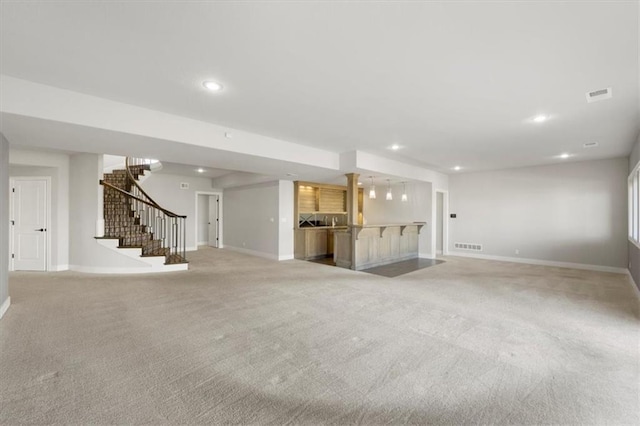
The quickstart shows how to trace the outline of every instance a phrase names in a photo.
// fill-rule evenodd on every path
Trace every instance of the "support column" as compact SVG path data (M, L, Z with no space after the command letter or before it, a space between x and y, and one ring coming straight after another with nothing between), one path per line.
M358 225L358 179L360 175L357 173L349 173L345 175L347 178L347 223L350 225Z

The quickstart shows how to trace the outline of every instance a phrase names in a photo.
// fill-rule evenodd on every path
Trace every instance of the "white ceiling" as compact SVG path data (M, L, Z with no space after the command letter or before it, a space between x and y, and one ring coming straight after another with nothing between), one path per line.
M218 169L207 167L187 165L173 162L161 161L162 168L155 173L160 173L176 175L190 176L212 178L219 177L233 172L234 171Z
M449 172L454 165L463 165L463 172L558 162L558 153L572 153L570 160L627 156L639 130L638 2L119 2L34 2L2 2L1 32L2 74L240 129L337 152L361 150ZM585 92L612 86L613 99L587 105ZM204 79L216 79L226 87L220 95L206 92L201 85ZM530 121L536 114L550 115L550 120L539 125ZM597 141L600 147L584 151L583 143ZM403 147L395 153L387 148L394 142ZM199 165L196 156L188 164Z

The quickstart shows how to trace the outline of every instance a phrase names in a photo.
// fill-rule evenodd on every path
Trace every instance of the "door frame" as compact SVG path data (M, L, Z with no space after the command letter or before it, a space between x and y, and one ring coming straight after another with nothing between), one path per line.
M449 254L449 248L448 244L449 236L449 190L434 189L432 193L432 226L431 251L433 258L437 257L437 245L436 241L437 235L437 222L436 218L437 212L437 194L442 192L443 198L443 219L442 223L443 227L442 232L443 246L442 255L444 256Z
M197 250L198 244L198 233L199 229L198 214L198 195L218 196L218 248L223 248L223 205L223 193L214 191L195 191L195 212L194 216L195 224L195 239L196 245L195 250Z
M9 209L10 221L14 221L14 196L15 180L42 180L46 181L46 188L45 192L46 196L45 209L46 225L45 240L45 272L51 271L51 260L52 232L53 226L51 219L51 186L52 178L49 176L10 176L9 179L10 188L9 197ZM14 254L15 230L13 223L10 226L9 251L10 256ZM9 257L9 271L14 271L14 257Z

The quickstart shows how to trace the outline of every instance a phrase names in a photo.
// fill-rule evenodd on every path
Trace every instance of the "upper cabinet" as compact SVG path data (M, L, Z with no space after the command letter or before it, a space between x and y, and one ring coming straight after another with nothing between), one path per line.
M295 182L297 195L297 205L299 213L322 213L329 214L346 213L346 187L305 182Z
M294 182L294 216L298 218L298 226L314 226L347 225L347 190L346 186L333 185L299 181ZM358 223L361 223L362 211L362 189L359 189L359 195L358 200L359 208Z

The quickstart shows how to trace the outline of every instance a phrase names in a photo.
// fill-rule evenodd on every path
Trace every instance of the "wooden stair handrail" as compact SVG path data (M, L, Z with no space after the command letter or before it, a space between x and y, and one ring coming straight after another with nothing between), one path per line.
M150 197L142 188L134 177L130 169L130 159L132 158L127 156L125 162L125 168L127 172L130 182L136 187L137 187L140 192L157 208L162 209L157 202Z
M138 197L118 187L108 183L103 180L100 180L99 183L104 186L108 187L115 190L129 198L134 199L147 205L155 208L161 211L170 217L181 218L187 218L187 216L179 215L161 207L150 198L151 202Z

